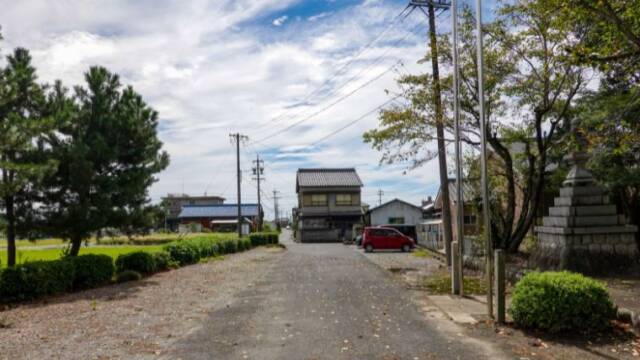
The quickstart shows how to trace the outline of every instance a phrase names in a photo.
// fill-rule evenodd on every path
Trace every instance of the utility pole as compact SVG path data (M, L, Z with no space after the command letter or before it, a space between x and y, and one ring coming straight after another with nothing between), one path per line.
M237 162L236 160L237 168L237 222L238 236L242 239L242 225L243 223L241 205L241 180L240 157L240 142L245 141L249 138L248 137L239 133L234 134L230 134L231 139L232 143L236 143L236 152Z
M377 193L379 200L378 205L381 205L382 203L382 196L384 195L384 191L381 189L379 189Z
M259 211L257 227L258 231L262 231L262 217L261 194L261 180L265 180L261 176L264 172L263 159L262 161L257 153L256 160L253 161L255 165L252 170L255 176L254 180L258 181L257 182L257 189L258 211Z
M456 181L456 229L458 245L457 249L458 253L452 255L457 258L452 267L452 287L453 293L461 296L464 294L463 283L464 229L463 216L464 209L463 186L463 176L461 155L462 151L462 145L460 139L459 90L458 40L457 0L451 0L452 35L453 81L454 105L454 121L455 143Z
M487 285L487 309L489 317L493 318L493 285L492 281L493 275L492 267L493 257L493 242L491 234L490 219L490 211L488 189L486 134L488 129L485 123L484 98L484 80L483 47L482 16L482 0L476 0L477 10L476 20L477 44L477 56L478 90L479 112L481 136L481 171L483 214L484 237L486 242L485 253Z
M278 199L279 199L278 195L277 195L279 191L277 190L273 190L273 194L274 206L275 217L276 229L279 230L280 230L279 214L278 203Z
M452 237L451 211L449 193L449 185L446 160L446 148L444 128L444 119L441 95L441 88L439 72L437 40L435 16L436 9L447 10L451 5L449 0L411 0L409 4L413 9L418 8L429 18L429 29L428 33L430 42L432 70L433 81L432 82L434 97L434 104L436 120L436 130L438 153L440 180L440 186L442 197L442 218L447 266L452 264L452 253L451 249Z

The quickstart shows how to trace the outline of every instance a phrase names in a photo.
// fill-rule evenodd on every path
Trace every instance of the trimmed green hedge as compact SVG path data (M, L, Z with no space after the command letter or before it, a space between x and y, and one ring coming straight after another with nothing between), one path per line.
M73 264L66 260L57 260L55 261L42 261L27 263L10 268L4 269L0 274L0 299L4 302L11 302L35 299L40 296L61 293L72 289L75 274L75 270Z
M249 235L250 241L251 239L252 246L259 246L271 244L277 244L279 241L279 234L276 232L264 232L260 233L253 233Z
M15 302L35 299L42 296L92 288L111 282L117 269L117 282L137 280L138 275L150 275L156 272L195 263L204 258L245 251L255 246L278 243L278 233L257 233L241 239L225 238L218 236L203 236L174 241L164 246L162 252L150 253L141 251L119 255L115 262L109 255L90 254L50 261L31 262L0 270L0 302Z
M106 255L88 254L64 259L74 264L75 271L75 275L73 283L73 289L78 290L87 289L103 285L111 281L115 271L113 260L110 256Z
M41 296L57 294L77 289L85 289L101 285L110 281L115 271L111 257L104 255L85 255L76 257L50 261L40 261L27 263L4 269L0 273L0 302L15 302L35 299Z
M160 251L152 254L155 264L156 271L164 271L168 270L172 268L178 267L177 263L171 259L171 257L169 253L165 251Z
M523 277L515 286L509 311L516 324L522 327L539 329L553 332L577 330L582 331L596 331L606 329L610 324L610 320L615 318L616 310L604 284L580 274L565 272L532 272Z
M119 283L127 282L132 281L137 281L142 279L142 274L136 271L130 270L126 270L122 272L121 272L116 275L116 282Z
M134 252L120 255L116 260L115 264L117 272L120 273L129 270L137 272L144 275L148 275L156 272L156 263L153 255L147 252L141 251Z

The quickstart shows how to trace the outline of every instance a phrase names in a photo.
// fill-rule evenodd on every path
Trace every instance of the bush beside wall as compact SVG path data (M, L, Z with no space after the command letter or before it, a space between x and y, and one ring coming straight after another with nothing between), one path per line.
M597 331L605 329L610 325L610 320L616 316L616 310L604 284L580 274L565 272L532 272L523 277L516 285L513 293L511 306L509 310L516 324L522 327L539 329L552 332L569 331Z

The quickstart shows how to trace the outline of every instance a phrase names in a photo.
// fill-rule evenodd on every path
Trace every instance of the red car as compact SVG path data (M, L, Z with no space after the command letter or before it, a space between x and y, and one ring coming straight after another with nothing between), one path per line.
M411 238L392 228L380 227L366 227L363 232L362 246L366 252L371 252L375 249L399 249L404 252L408 252L415 247L415 243Z

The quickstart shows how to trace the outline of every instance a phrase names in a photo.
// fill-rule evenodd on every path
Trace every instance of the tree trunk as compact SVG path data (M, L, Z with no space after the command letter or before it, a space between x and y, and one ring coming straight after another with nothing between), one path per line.
M68 256L78 256L79 252L82 242L82 238L75 236L71 238L71 245Z
M7 229L6 233L7 237L7 264L10 268L16 264L16 255L15 222L16 221L15 217L14 200L13 195L4 197L6 215L7 225Z
M428 6L429 19L429 33L431 52L431 56L433 80L434 104L436 115L436 126L440 180L440 184L442 203L442 211L443 233L444 236L447 265L451 265L451 254L452 230L451 215L446 158L446 151L443 113L441 95L441 87L439 75L438 56L435 19L435 10L432 4Z

